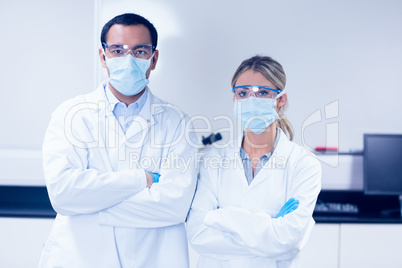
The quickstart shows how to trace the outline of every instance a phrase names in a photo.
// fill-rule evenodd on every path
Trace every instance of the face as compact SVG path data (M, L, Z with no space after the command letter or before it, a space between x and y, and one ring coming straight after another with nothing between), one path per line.
M139 44L152 44L150 33L148 29L143 25L134 25L126 26L118 24L114 24L109 30L107 34L106 41L107 44L124 44L128 45L132 47ZM146 74L146 78L148 79L151 71L155 69L158 58L159 51L156 49L153 59L149 68ZM107 68L106 62L104 58L103 50L100 47L99 52L99 56L103 67L107 69L108 75L110 75L109 71Z
M237 80L235 84L235 86L248 85L252 85L268 87L270 88L277 89L275 85L265 78L264 75L259 72L251 70L247 70L241 74ZM278 99L277 100L277 105L274 107L277 109L282 106L285 105L287 98L287 94L285 93Z

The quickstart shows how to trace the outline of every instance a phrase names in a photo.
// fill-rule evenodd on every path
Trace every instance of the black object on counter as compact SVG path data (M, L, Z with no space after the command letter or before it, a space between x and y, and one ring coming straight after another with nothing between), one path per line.
M328 190L322 190L318 197L316 208L313 215L314 218L317 223L402 223L402 219L400 213L388 213L394 211L399 212L399 196L381 195L365 195L363 191L350 191ZM342 208L337 211L335 209L325 212L322 208L323 204L327 205L330 209L332 206Z
M54 218L56 214L52 207L49 199L47 190L45 186L0 186L0 217L23 217L46 218Z
M202 141L203 145L209 145L213 143L222 139L222 137L220 133L214 134L213 133L209 136L207 137L203 137L202 135Z

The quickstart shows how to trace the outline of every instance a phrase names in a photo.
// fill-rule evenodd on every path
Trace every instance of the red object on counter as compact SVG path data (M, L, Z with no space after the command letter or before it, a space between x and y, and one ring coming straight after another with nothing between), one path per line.
M315 150L318 151L338 151L338 148L336 147L316 147Z

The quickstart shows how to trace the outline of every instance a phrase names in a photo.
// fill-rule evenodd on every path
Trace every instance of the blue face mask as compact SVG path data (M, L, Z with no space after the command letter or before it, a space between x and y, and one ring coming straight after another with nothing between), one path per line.
M149 82L146 78L146 73L150 66L153 56L148 60L136 58L130 55L127 55L123 57L114 58L110 58L106 57L106 63L110 73L109 82L112 86L122 94L128 96L132 96L137 94L142 91Z
M250 97L246 99L236 100L234 104L234 115L237 119L241 121L241 125L256 134L260 134L265 131L266 128L271 125L274 121L278 119L279 117L274 107L276 104L276 99L262 98Z

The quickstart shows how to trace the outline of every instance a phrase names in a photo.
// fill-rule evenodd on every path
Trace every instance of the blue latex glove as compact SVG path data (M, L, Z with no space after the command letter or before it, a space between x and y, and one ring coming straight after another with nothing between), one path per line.
M289 199L281 209L279 213L277 214L275 218L277 218L282 217L291 212L297 209L299 204L299 201L295 199L293 197Z
M153 180L153 183L158 183L159 181L160 174L151 172L150 171L146 171L152 176Z

